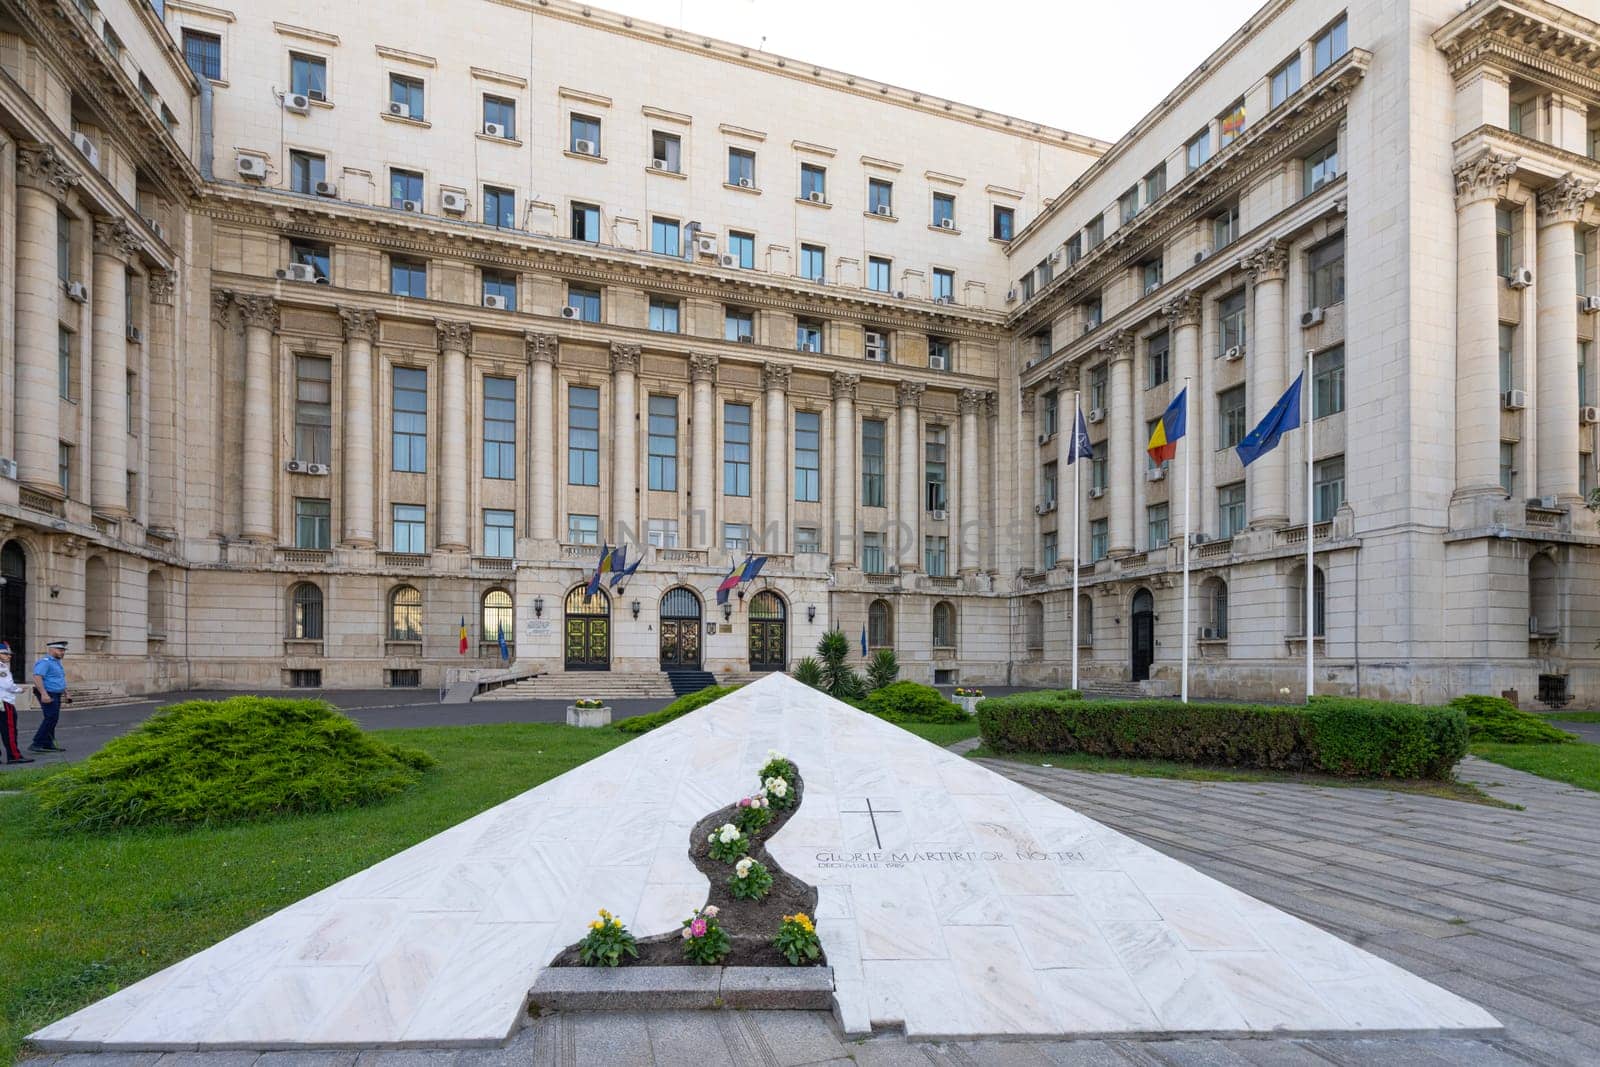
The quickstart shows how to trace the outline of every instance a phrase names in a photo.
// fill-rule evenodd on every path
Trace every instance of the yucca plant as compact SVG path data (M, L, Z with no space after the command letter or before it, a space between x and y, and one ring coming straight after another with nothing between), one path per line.
M867 668L867 684L870 691L876 691L894 683L898 679L899 667L897 657L894 651L888 648L881 648L875 652Z
M796 662L793 672L794 679L814 689L824 690L822 666L816 658L807 655Z

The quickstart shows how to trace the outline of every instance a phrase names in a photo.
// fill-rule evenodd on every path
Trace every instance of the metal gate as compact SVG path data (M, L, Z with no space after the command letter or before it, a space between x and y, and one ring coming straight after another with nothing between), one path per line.
M1152 594L1147 590L1142 589L1135 593L1132 604L1132 620L1131 677L1133 681L1148 680L1154 658L1154 618Z

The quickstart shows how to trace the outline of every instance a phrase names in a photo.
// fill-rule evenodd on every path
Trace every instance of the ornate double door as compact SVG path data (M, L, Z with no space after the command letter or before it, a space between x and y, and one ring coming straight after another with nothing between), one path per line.
M782 599L770 591L762 591L752 599L749 610L749 669L754 672L786 671L786 608Z
M660 662L663 670L686 669L698 669L702 662L702 629L700 601L691 590L679 587L667 591L661 600L660 623Z
M566 599L564 626L565 669L570 671L587 670L609 671L610 636L610 602L606 593L598 590L593 597L585 596L586 589L581 586L570 591Z

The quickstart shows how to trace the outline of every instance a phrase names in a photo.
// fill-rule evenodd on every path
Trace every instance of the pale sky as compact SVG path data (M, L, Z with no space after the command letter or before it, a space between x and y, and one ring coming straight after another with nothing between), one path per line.
M617 0L602 0L595 6L746 45L781 54L937 96L1046 123L1112 142L1121 136L1261 6L1262 0L1071 0L1050 4L1032 0Z

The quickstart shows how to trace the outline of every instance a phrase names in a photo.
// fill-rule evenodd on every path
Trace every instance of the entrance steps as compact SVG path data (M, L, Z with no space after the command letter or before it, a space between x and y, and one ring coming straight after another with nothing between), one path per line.
M1094 699L1127 700L1148 699L1175 695L1167 682L1153 680L1145 682L1084 680L1080 687L1085 696Z
M524 679L479 695L474 699L479 702L517 700L573 700L581 698L596 698L606 700L641 699L660 699L665 703L674 698L674 691L664 673L571 672L543 675Z
M700 691L718 683L715 675L708 671L692 669L669 669L664 672L675 695L680 697Z

